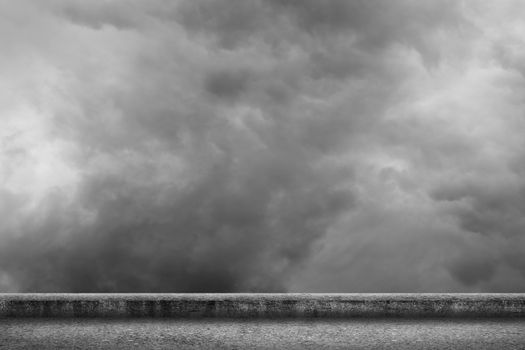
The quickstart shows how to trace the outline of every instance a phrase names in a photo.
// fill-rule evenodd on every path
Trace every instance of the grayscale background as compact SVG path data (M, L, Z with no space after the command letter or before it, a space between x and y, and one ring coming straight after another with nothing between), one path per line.
M519 292L525 289L525 2L520 0L367 0L97 0L0 0L0 292Z

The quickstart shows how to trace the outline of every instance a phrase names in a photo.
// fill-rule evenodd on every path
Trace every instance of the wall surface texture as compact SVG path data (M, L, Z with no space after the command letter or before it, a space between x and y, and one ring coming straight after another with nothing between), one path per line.
M191 318L209 317L224 318L347 318L372 317L413 317L417 318L448 317L472 318L485 317L525 317L525 294L304 294L299 294L0 294L0 318L33 317L113 317L117 318L150 317Z

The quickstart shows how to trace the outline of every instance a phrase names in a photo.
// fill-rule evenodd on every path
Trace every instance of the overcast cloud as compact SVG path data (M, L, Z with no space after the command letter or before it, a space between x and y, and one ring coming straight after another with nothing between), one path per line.
M83 292L243 292L259 291L344 292L520 292L525 288L525 6L522 0L443 0L148 0L48 0L0 1L0 292L30 291Z

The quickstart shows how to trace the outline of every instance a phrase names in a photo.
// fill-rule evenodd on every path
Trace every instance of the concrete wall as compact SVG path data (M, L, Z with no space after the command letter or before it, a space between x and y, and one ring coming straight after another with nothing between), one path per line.
M525 294L0 294L0 318L29 317L151 317L192 318L207 317L242 318L284 318L288 317L323 318L396 317L463 317L467 318L486 317L525 317Z

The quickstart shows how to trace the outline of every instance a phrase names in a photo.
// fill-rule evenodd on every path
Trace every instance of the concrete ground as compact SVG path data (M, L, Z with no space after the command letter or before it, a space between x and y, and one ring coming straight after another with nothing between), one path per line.
M0 319L0 349L206 349L478 349L525 349L525 319L437 320L373 319L349 320L329 320L325 319L309 320L226 320L210 319L188 320L160 319L127 319L121 320L87 319Z

